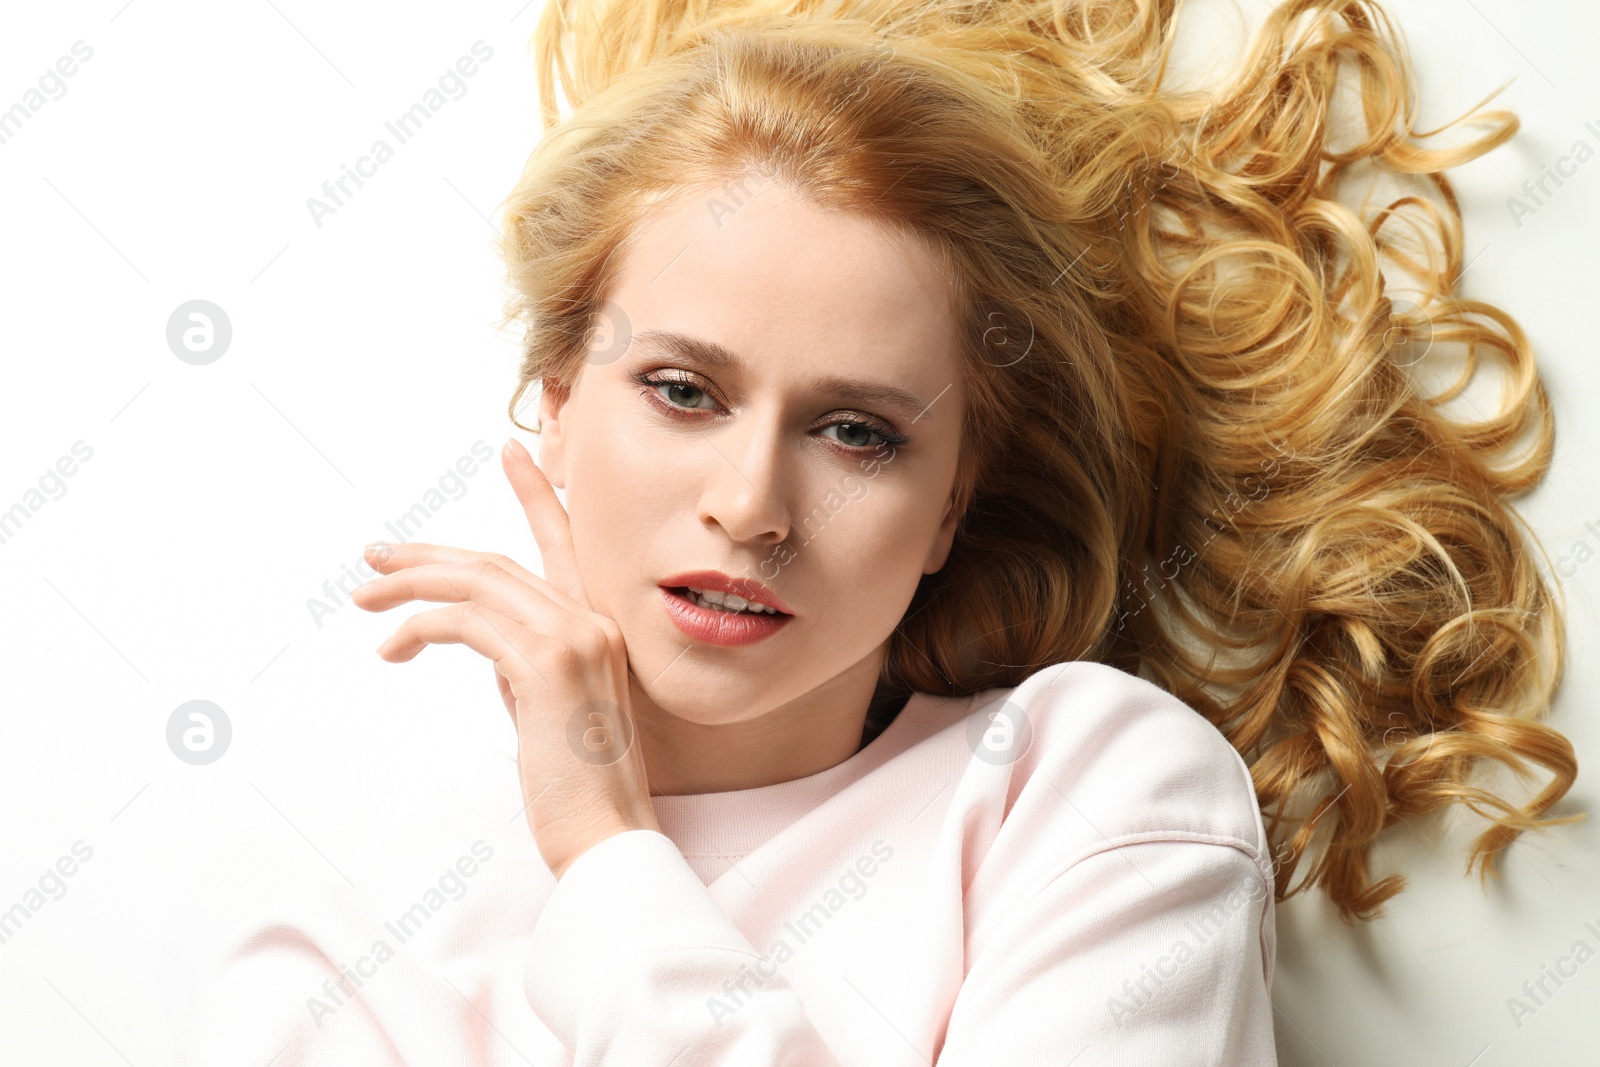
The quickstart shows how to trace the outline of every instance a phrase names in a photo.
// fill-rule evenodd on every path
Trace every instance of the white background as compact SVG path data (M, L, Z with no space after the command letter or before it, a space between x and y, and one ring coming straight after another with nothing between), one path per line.
M196 976L234 922L318 878L361 876L379 839L404 834L406 814L491 780L511 798L512 731L485 660L466 648L430 648L409 665L384 664L373 650L414 607L375 617L343 602L318 625L306 604L481 441L495 454L508 433L518 338L495 329L505 292L491 244L498 211L539 131L528 43L541 3L348 4L116 1L13 9L0 42L0 109L11 107L81 39L94 53L0 150L3 383L0 511L15 505L81 439L93 454L0 550L3 739L0 756L0 910L12 906L80 839L94 853L0 950L0 1058L17 1063L165 1063ZM1519 226L1506 201L1581 140L1600 150L1600 82L1592 52L1600 20L1590 6L1489 0L1389 0L1420 74L1419 126L1436 128L1514 78L1499 100L1525 123L1513 143L1452 173L1466 217L1466 295L1495 301L1519 319L1540 355L1560 420L1555 471L1521 509L1565 570L1572 659L1553 721L1576 742L1584 772L1564 811L1595 808L1595 646L1600 543L1594 338L1600 161L1589 161ZM1507 1002L1581 940L1600 951L1600 867L1591 826L1521 840L1487 893L1461 875L1468 821L1452 818L1397 835L1379 857L1412 877L1384 920L1346 929L1313 897L1281 906L1276 1018L1283 1064L1589 1064L1600 962L1588 962L1518 1025ZM535 547L495 457L461 482L417 537L536 560ZM494 51L450 102L319 227L305 204L373 143L480 39ZM167 718L190 699L215 701L233 724L229 751L208 767L181 763L166 746ZM206 367L178 361L165 340L168 316L193 298L218 303L233 325L229 350ZM1208 42L1232 40L1244 18L1226 4L1200 3L1185 17ZM1193 53L1229 57L1238 46L1206 44Z

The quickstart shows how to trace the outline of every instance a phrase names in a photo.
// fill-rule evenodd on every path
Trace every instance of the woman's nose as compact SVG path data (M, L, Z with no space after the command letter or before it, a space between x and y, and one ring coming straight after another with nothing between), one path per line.
M732 541L743 543L780 544L791 531L780 430L769 421L766 426L732 427L726 432L702 438L711 453L699 504L699 518L703 523L719 526Z

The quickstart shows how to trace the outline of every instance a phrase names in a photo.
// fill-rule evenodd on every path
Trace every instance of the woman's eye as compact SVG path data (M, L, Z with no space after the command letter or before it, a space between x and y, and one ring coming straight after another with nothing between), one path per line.
M691 384L675 381L658 381L651 384L659 390L664 390L664 396L667 401L675 406L692 409L707 407L715 407L715 403L704 390Z
M670 415L672 411L721 410L720 404L708 390L691 382L672 378L661 378L642 373L634 379L645 388L643 395L654 392L658 405L664 401L666 406L662 413ZM860 421L844 420L823 425L819 431L849 450L862 450L889 444L898 446L906 443L906 439L890 430L877 429L870 423Z
M873 439L883 436L865 423L842 422L830 424L823 428L824 432L837 429L834 439L847 447L856 448L870 447L875 443Z

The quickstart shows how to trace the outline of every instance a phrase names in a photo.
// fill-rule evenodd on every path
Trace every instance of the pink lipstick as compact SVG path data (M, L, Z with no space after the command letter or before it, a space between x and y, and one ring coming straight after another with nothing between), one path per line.
M695 571L675 575L658 583L668 615L684 634L694 639L721 646L741 646L755 643L775 634L793 618L793 613L784 602L762 584L750 579L735 579L719 571Z

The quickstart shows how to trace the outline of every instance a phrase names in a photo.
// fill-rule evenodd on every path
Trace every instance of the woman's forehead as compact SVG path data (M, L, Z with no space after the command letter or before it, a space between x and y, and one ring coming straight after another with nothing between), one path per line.
M608 299L626 316L634 334L654 330L701 338L754 362L794 362L821 374L871 370L878 376L914 381L941 378L933 391L943 388L958 367L957 330L950 311L947 285L935 261L913 242L865 216L819 206L779 185L768 185L723 214L720 205L731 204L724 186L707 186L685 192L652 212L629 241Z

